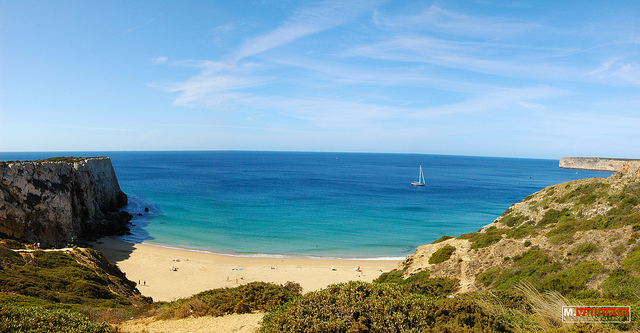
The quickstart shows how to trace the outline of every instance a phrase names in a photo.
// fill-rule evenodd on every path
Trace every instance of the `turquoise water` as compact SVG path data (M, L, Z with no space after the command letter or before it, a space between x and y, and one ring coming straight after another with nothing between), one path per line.
M200 151L196 152L167 152L1 153L0 160L31 159L55 156L110 156L122 189L130 197L130 205L124 209L134 214L132 234L124 239L133 242L143 241L168 246L183 247L230 254L260 256L300 256L354 258L402 258L420 245L429 243L443 235L456 235L475 231L499 217L510 205L549 185L580 178L607 177L610 173L559 169L557 160L521 159L433 155L273 152ZM417 180L420 164L426 179L426 187L412 187L411 182Z

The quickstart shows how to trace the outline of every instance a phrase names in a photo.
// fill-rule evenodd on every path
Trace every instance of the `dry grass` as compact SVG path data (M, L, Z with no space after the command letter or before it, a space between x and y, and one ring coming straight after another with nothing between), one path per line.
M544 292L540 292L530 283L526 282L518 285L516 289L523 293L529 302L533 311L533 318L540 330L547 330L553 328L559 327L563 325L562 318L562 306L581 306L580 302L572 302L558 292L552 291Z

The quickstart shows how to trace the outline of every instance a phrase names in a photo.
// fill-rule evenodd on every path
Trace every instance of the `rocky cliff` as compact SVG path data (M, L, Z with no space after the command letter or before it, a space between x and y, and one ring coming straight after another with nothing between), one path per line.
M121 191L110 159L106 157L99 158L59 158L46 160L23 162L0 162L0 233L19 240L32 243L39 242L44 247L57 247L64 246L78 239L92 239L102 235L123 233L127 230L128 214L117 210L127 204L127 196Z
M637 171L640 167L640 160L628 159L603 158L587 157L564 157L560 159L559 166L560 168L575 169L616 172L621 171L628 174L630 169L634 169Z

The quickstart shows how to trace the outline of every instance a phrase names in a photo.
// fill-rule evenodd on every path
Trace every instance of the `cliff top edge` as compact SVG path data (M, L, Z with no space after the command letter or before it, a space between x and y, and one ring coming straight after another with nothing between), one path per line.
M66 157L62 156L60 157L55 157L46 159L34 160L28 160L22 161L18 160L14 161L0 161L0 165L4 164L23 163L45 163L49 162L58 163L58 162L65 163L78 163L83 162L94 159L109 159L109 157L102 156L100 157L78 157L70 156Z

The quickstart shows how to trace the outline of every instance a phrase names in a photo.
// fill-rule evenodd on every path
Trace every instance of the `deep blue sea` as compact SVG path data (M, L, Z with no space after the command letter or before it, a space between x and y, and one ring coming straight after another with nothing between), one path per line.
M132 234L123 239L132 242L143 242L237 255L258 256L297 256L351 258L403 258L420 245L428 243L444 235L454 236L475 231L499 217L510 205L547 186L571 180L593 177L607 177L612 173L560 169L556 160L405 154L270 152L221 151L181 151L177 152L114 152L0 153L0 160L21 160L63 156L110 156L121 187L129 197L130 205L124 209L134 214ZM410 182L418 180L420 165L424 171L426 187L413 187Z

